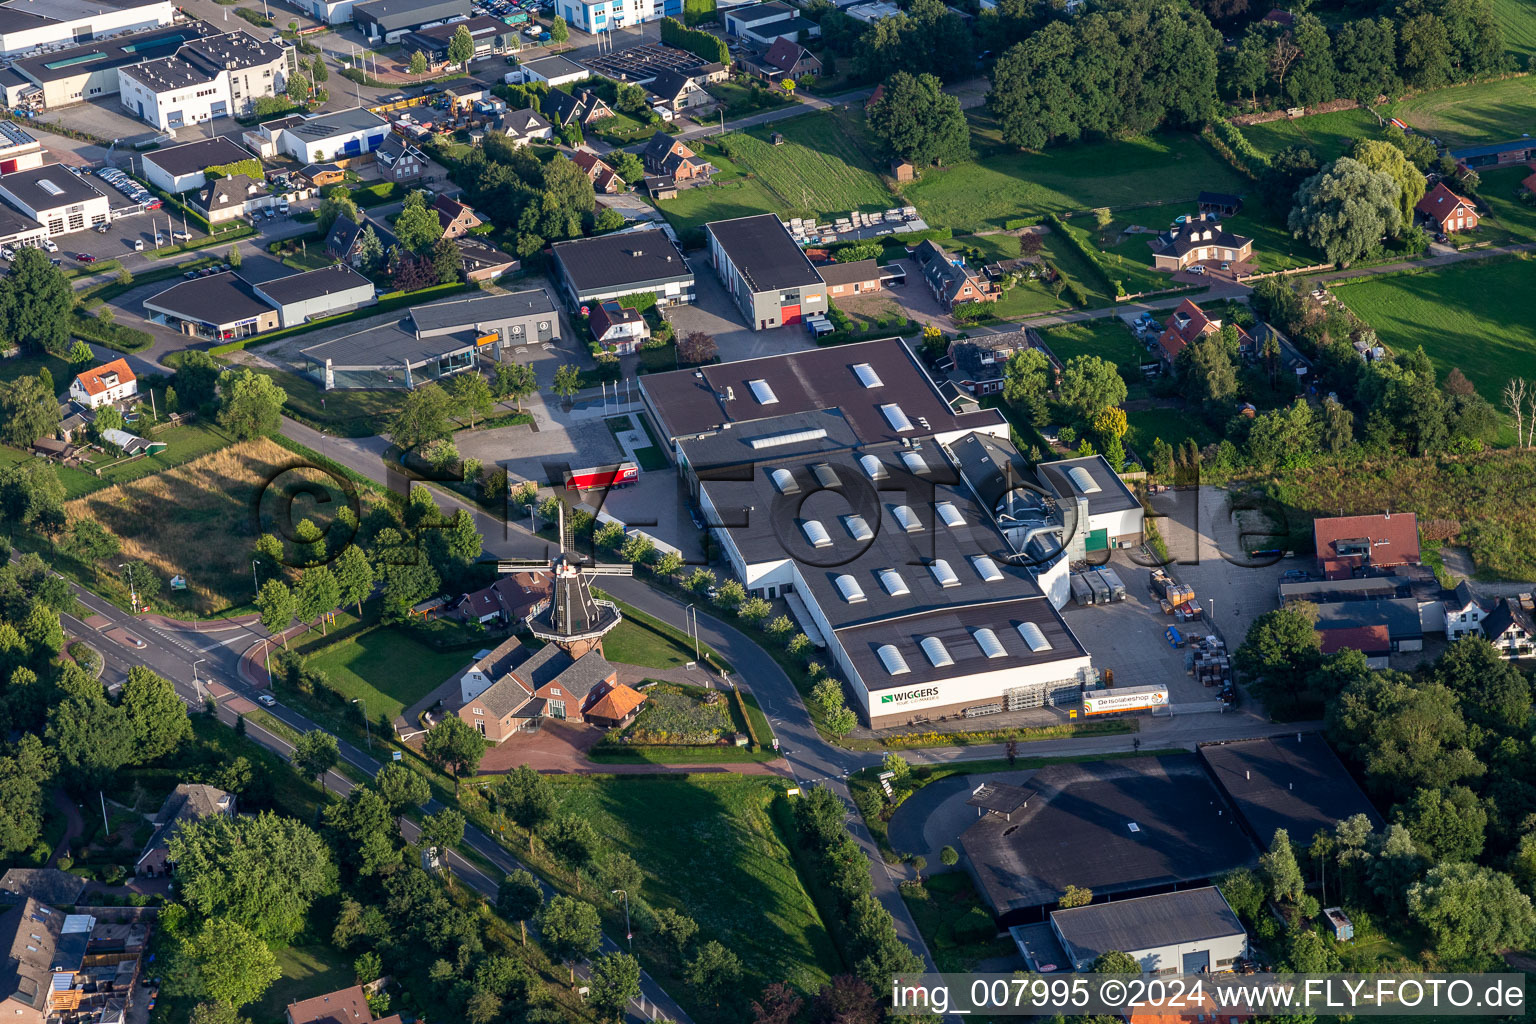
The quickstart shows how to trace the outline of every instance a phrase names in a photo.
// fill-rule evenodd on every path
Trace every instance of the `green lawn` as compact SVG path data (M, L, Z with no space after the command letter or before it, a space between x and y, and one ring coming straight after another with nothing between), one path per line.
M396 717L407 707L464 669L472 661L473 650L438 651L395 629L381 626L329 644L322 641L306 659L308 666L324 671L334 687L349 699L363 698L370 720L377 721L381 716Z
M46 368L53 380L56 393L61 394L66 391L74 375L68 363L63 359L48 353L26 354L0 359L0 382L9 383L23 376L36 376L40 369Z
M589 126L587 133L618 147L627 146L637 142L648 140L660 130L658 125L653 123L643 123L628 115L617 113L612 117L596 122Z
M856 209L888 209L896 202L877 174L875 148L860 117L845 111L822 111L724 137L726 160L714 144L701 153L720 169L715 184L682 191L677 198L657 205L679 231L695 230L708 221L773 211L783 217L843 215ZM768 139L773 132L783 133L784 143L773 147Z
M1521 57L1521 66L1525 66L1525 60L1536 53L1536 0L1493 0L1493 13L1501 28L1506 50Z
M1490 240L1498 244L1536 242L1536 209L1516 199L1516 191L1521 181L1531 173L1531 169L1524 164L1479 172L1482 180L1477 197L1488 207L1474 235L1476 240Z
M338 436L349 437L369 437L385 430L388 421L400 408L407 393L403 388L384 390L335 390L324 393L317 384L306 376L265 367L251 367L270 377L286 391L288 397L286 408L289 414Z
M1202 447L1217 440L1216 436L1198 415L1179 409L1146 409L1126 413L1130 428L1126 438L1127 446L1147 456L1153 439L1159 437L1172 446L1176 447L1188 438L1194 438Z
M1469 262L1419 274L1397 275L1334 287L1336 296L1376 329L1382 340L1400 352L1422 345L1441 375L1458 366L1489 402L1499 405L1499 393L1510 377L1536 377L1536 341L1530 328L1530 297L1536 290L1536 261L1517 259Z
M603 639L604 656L610 661L650 668L682 668L686 663L694 660L692 648L682 646L670 637L646 623L627 617Z
M1254 239L1254 258L1260 272L1271 272L1313 265L1326 261L1324 256L1305 242L1294 237L1282 223L1268 218L1259 203L1255 203L1244 211L1225 219L1222 226L1237 234Z
M973 231L986 226L999 227L1008 219L1046 212L1073 212L1104 206L1119 207L1142 204L1152 200L1193 201L1200 190L1244 192L1243 181L1199 139L1187 134L1170 133L1147 138L1070 144L1035 153L978 144L979 159L947 168L926 168L919 181L903 186L902 192L931 226Z
M787 782L774 778L714 775L694 776L551 776L562 812L573 812L587 821L615 847L632 855L646 875L639 896L655 907L669 906L693 917L700 927L697 941L720 940L741 958L746 974L729 1003L743 1003L771 982L785 982L811 993L838 971L839 958L770 815L771 802L782 797ZM697 1019L742 1020L742 1016L722 1017L695 998L690 1005Z
M1536 129L1536 78L1520 77L1451 87L1414 96L1385 106L1381 111L1382 116L1399 118L1419 132L1438 137L1445 145L1458 146L1506 141ZM1531 0L1520 0L1529 9Z
M1142 379L1140 364L1145 351L1119 316L1115 316L1041 329L1040 334L1055 355L1064 363L1075 356L1084 355L1097 356L1115 364L1128 386L1134 388Z
M115 460L101 453L93 452L96 466L102 467L99 476L91 469L56 467L57 474L64 487L66 500L71 500L104 488L133 481L191 461L231 444L233 440L211 425L191 423L183 426L168 428L153 435L155 440L166 442L168 446L163 452L131 460ZM33 458L29 453L11 447L0 447L0 465L14 464Z
M759 89L733 81L726 81L708 85L706 91L724 105L724 116L726 120L733 120L756 113L779 108L793 101L780 92L769 89Z
M1291 119L1280 119L1261 124L1241 126L1242 132L1258 152L1271 156L1292 145L1301 144L1311 147L1324 163L1341 155L1360 139L1380 137L1380 129L1376 118L1367 110L1357 108Z
M245 1014L253 1024L280 1024L284 1020L286 1007L291 1003L348 987L357 983L349 955L338 950L329 942L316 941L276 950L276 958L283 975L257 1002L246 1008Z

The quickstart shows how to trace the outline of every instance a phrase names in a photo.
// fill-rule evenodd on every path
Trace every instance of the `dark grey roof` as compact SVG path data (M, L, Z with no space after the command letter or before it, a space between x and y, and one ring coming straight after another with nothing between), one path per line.
M238 70L271 64L283 57L284 47L245 31L237 30L220 33L189 42L181 49L181 56L208 67L226 70Z
M650 91L667 100L673 100L685 90L689 83L697 80L698 74L687 74L669 69L662 69L645 85Z
M1218 784L1233 802L1257 843L1268 846L1276 829L1285 829L1294 845L1309 845L1315 834L1357 814L1364 814L1378 827L1383 821L1320 733L1303 734L1201 746L1199 752Z
M1218 246L1237 249L1247 244L1253 240L1225 230L1219 223L1207 220L1192 220L1161 236L1174 254L1181 256L1196 248ZM1202 237L1207 231L1211 234L1209 238Z
M1198 205L1215 205L1231 207L1238 207L1242 205L1242 200L1240 196L1233 194L1221 193L1202 190L1198 195L1197 200Z
M235 204L242 205L252 197L266 194L265 183L252 178L244 173L239 173L231 176L214 179L198 190L195 200L196 205L209 212Z
M283 129L309 141L320 141L341 135L376 128L387 128L387 122L377 115L363 108L352 108L344 110L321 114L287 126Z
M664 232L656 229L621 233L555 243L552 248L554 259L578 294L623 288L641 291L670 282L692 280L693 273L682 253Z
M578 569L575 573L562 570L554 575L551 599L547 608L531 620L530 627L535 636L546 639L567 640L603 634L618 624L620 615L610 603L599 603L591 593L592 577Z
M0 241L20 234L39 231L40 226L38 222L20 213L5 203L0 203Z
M0 180L0 188L23 205L39 210L50 210L104 197L84 176L74 174L61 164L46 164L39 167L6 173Z
M502 131L511 135L521 135L525 132L553 128L552 124L537 111L530 108L523 108L505 113L500 120L499 126Z
M417 329L424 333L457 330L519 317L554 313L556 308L546 292L540 289L504 294L486 294L465 298L450 299L412 308L410 315Z
M144 300L145 307L186 320L218 326L257 317L272 310L271 305L259 298L248 283L232 271L180 282Z
M498 718L504 717L516 710L529 700L531 694L517 679L510 675L504 675L479 695L478 699L490 713Z
M1050 917L1065 942L1069 960L1073 963L1091 960L1106 952L1117 951L1136 954L1165 947L1242 935L1246 934L1239 920L1214 885L1194 889L1054 911Z
M370 2L356 4L353 9L354 20L372 21L386 31L409 28L457 16L469 17L472 13L470 0L370 0Z
M588 73L588 69L579 63L563 56L556 55L523 62L522 67L526 70L531 70L539 76L546 79L571 75Z
M995 513L1005 494L1022 487L1035 492L1035 477L1011 441L976 432L971 432L945 446L961 475L971 487L984 507Z
M1128 893L1212 878L1230 869L1255 863L1257 852L1193 753L1159 757L1054 765L1039 769L1029 780L1040 794L1010 822L994 815L983 816L960 837L982 895L999 915L1055 903L1069 884L1086 887L1101 895Z
M842 285L872 281L879 281L881 276L877 260L872 258L853 262L820 264L816 268L822 280L829 285Z
M189 61L178 55L173 55L122 68L120 73L125 74L157 93L183 88L188 86L212 83L219 77L217 70Z
M254 286L257 292L276 305L284 305L300 302L343 291L364 287L371 290L373 286L370 280L345 264L337 264L332 266L269 280Z
M255 158L252 153L224 135L151 152L144 155L144 162L154 164L169 174L179 176L200 172L207 168Z
M751 289L756 292L820 285L822 280L815 267L793 239L776 214L764 214L712 222L706 225L706 229L716 240Z
M744 25L750 26L765 22L782 19L787 15L794 15L794 9L782 3L772 2L760 4L738 11L726 11L728 17Z
M34 869L11 868L0 879L0 897L9 894L17 899L30 898L46 904L58 906L71 906L76 903L86 884L84 879L64 871L51 868Z
M1330 602L1317 605L1316 628L1320 630L1354 628L1363 626L1386 625L1392 640L1422 637L1423 631L1417 600L1412 598L1392 598Z
M1035 791L1031 788L1016 786L996 781L987 781L976 787L967 801L968 805L1008 816L1023 808L1035 795Z
M392 367L398 369L408 364L413 367L450 355L475 348L475 340L456 333L420 338L409 326L410 320L383 324L310 346L302 350L304 356L322 365L328 358L337 367Z
M453 240L453 244L459 250L466 272L472 272L490 267L505 266L518 263L516 257L502 251L473 235L463 235Z
M1090 516L1142 508L1140 501L1100 454L1083 458L1067 459L1037 464L1036 470L1041 482L1061 499L1072 500L1080 495L1087 498ZM1072 480L1068 471L1075 468L1084 470L1100 489L1083 494Z
M177 829L184 823L195 822L207 817L232 810L233 798L226 792L208 784L179 784L167 797L155 819L157 826L139 857L140 862L153 851L165 847Z
M1484 635L1492 639L1496 639L1513 627L1523 630L1529 635L1536 636L1536 618L1519 604L1518 599L1506 598L1498 601L1485 617L1482 624Z
M212 32L212 27L202 22L192 21L180 25L102 40L17 61L15 65L28 79L43 83L79 77L172 54L184 43Z
M325 240L326 249L335 253L342 258L346 258L351 252L363 230L363 225L357 223L345 215L338 216Z

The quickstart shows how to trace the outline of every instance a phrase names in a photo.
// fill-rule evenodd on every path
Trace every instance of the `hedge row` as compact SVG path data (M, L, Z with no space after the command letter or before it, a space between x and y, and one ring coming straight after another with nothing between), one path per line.
M133 353L145 350L153 344L154 338L147 332L114 323L105 323L77 308L72 314L70 332L75 337L119 351Z
M232 244L240 240L257 234L256 228L244 224L241 228L226 231L217 235L212 235L173 246L163 247L148 254L151 259L167 259L182 254L220 245Z
M255 180L260 181L264 178L264 171L261 163L256 157L252 157L205 168L205 176L211 179L216 178L232 177L238 174L244 174Z
M1005 230L1016 230L1040 224L1045 218L1038 216L1014 218L1006 220L1003 225Z
M693 53L705 61L722 63L728 66L731 62L731 58L725 41L705 31L687 28L683 23L672 17L664 17L661 22L661 40L664 44Z
M1101 280L1106 292L1113 292L1117 290L1109 279L1096 251L1092 249L1079 237L1068 229L1064 221L1056 213L1048 213L1045 218L1053 230L1084 259ZM1070 289L1081 299L1085 302L1087 298L1068 280L1063 293Z
M1269 166L1269 157L1255 149L1238 126L1225 119L1215 119L1209 127L1212 141L1218 144L1216 148L1226 150L1225 154L1241 172L1251 178L1258 178Z

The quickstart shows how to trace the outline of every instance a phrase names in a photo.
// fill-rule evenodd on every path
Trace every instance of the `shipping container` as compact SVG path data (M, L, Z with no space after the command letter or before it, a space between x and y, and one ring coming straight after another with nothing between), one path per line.
M1074 573L1070 575L1070 585L1075 602L1081 606L1092 605L1095 601L1095 593L1081 574Z
M1110 593L1110 601L1121 601L1127 599L1127 593L1124 583L1114 570L1106 567L1098 569L1098 575L1108 588Z
M1110 589L1097 572L1090 571L1081 575L1093 591L1095 603L1108 603L1111 599L1111 593Z
M632 462L622 462L621 464L565 471L564 484L567 489L581 491L624 487L635 483L638 478L638 466Z
M1109 692L1084 693L1083 702L1085 715L1093 715L1150 710L1168 706L1168 689L1163 686L1154 685L1114 690Z

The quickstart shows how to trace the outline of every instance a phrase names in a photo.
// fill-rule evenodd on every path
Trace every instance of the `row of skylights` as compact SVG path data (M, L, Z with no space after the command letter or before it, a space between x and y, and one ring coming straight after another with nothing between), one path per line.
M761 437L753 438L748 442L753 449L758 450L825 438L828 434L824 428L812 428L808 429Z
M919 639L919 646L935 669L953 666L956 662L940 637L930 635ZM994 630L986 626L972 629L971 634L983 656L989 660L1007 657L1007 652ZM900 650L894 644L884 644L877 649L877 654L888 673L893 676L910 673L910 669ZM1053 649L1037 624L1027 620L1015 627L1031 651L1036 653Z

